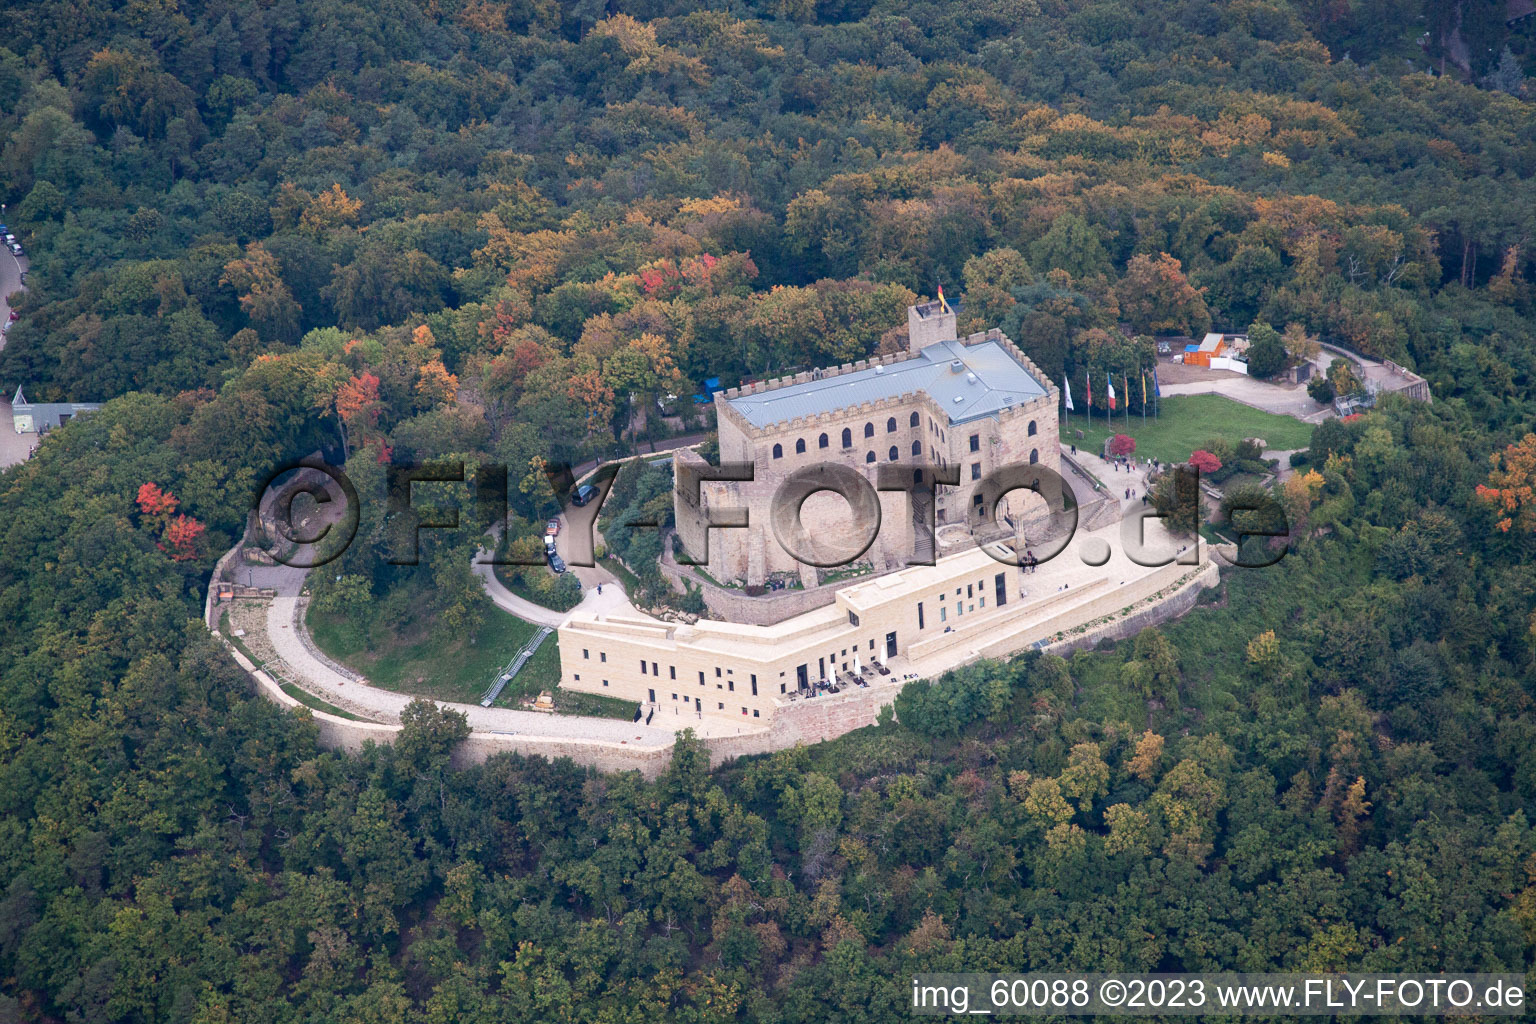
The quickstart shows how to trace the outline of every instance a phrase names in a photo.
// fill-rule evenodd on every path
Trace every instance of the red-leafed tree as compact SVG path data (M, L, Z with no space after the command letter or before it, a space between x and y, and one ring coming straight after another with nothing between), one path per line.
M1116 433L1108 443L1108 451L1112 456L1121 457L1128 456L1134 453L1136 449L1136 440L1131 436L1121 433Z
M161 545L162 550L168 550L173 560L186 561L197 557L198 543L205 531L205 526L195 518L184 515L178 515L166 526L165 537L170 546Z
M179 503L172 493L162 489L152 482L146 482L141 485L137 493L137 502L143 514L157 520L168 516L174 512Z
M1211 474L1221 469L1222 464L1219 458L1207 450L1196 450L1190 456L1188 464L1203 474Z

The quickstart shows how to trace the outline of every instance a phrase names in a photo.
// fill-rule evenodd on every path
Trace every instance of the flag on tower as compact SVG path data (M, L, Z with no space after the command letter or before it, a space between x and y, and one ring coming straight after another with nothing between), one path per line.
M938 299L942 309L946 314L952 311L944 295L942 285L939 285L937 291Z
M1111 412L1117 408L1116 401L1116 393L1112 383L1112 375L1108 375L1108 405Z
M1063 393L1066 410L1070 412L1075 410L1070 390L1070 384L1068 379L1064 376L1063 385L1064 383L1064 389Z

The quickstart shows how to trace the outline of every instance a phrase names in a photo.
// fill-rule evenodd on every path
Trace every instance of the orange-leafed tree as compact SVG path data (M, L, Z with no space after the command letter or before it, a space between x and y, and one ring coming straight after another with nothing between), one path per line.
M333 401L345 455L349 456L353 434L362 434L377 422L380 408L379 397L379 378L371 373L365 372L342 383L337 389Z
M1178 259L1166 253L1154 257L1143 254L1132 257L1128 263L1125 276L1116 290L1122 314L1136 329L1156 334L1182 334L1195 336L1204 333L1210 326L1211 318L1203 297L1203 290L1189 284Z
M1475 490L1479 499L1493 507L1499 515L1497 526L1500 531L1507 532L1518 529L1522 533L1536 532L1536 434L1527 433L1521 440L1490 456L1493 467L1487 485L1479 485Z
M426 401L434 406L452 404L456 398L459 382L457 376L449 372L441 359L434 358L420 367L416 389L417 393Z

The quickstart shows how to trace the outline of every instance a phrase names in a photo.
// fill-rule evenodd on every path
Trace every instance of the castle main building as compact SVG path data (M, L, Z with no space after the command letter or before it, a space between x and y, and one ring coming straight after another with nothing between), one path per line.
M959 467L959 484L933 488L935 523L986 527L998 512L1023 511L1027 497L1015 492L1001 510L988 507L978 485L993 470L1009 464L1041 464L1059 473L1058 392L1022 351L996 329L958 339L954 312L936 302L909 308L907 352L733 389L715 395L721 463L752 463L755 471L752 482L705 482L697 505L679 488L676 504L679 535L691 553L707 553L707 568L713 579L761 586L772 573L799 574L806 586L815 586L814 571L783 549L768 526L771 500L779 485L797 469L829 462L858 469L876 486L879 466L895 464L919 466ZM880 491L882 526L867 556L878 573L913 563L923 531L914 529L914 517L928 515L914 492ZM806 500L801 519L808 527L830 536L848 535L855 530L848 503L823 491ZM747 508L751 528L703 531L709 508Z

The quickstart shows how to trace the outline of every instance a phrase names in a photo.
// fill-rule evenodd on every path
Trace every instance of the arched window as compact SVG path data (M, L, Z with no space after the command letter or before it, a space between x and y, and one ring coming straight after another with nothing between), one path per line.
M866 422L864 429L864 437L869 438L873 437L875 432L872 422Z
M909 426L915 428L919 426L920 421L918 412L915 411L911 413L909 420Z
M1037 433L1037 422L1032 420L1028 423L1027 436L1035 436Z
M806 444L804 439L797 439L795 447L796 454L804 454L806 451Z
M898 447L893 445L889 448L888 457L888 461L896 461L899 456L899 452Z
M782 444L775 443L772 449L772 458L777 459L781 458L783 454Z
M848 448L852 447L852 436L851 429L845 427L842 432L842 448Z
M866 453L866 463L874 463L876 459L875 453L871 451Z
M913 456L920 456L922 448L920 441L915 441L912 443L911 450Z
M1034 464L1038 463L1038 449L1032 449L1029 460L1030 464Z
M826 433L822 433L819 438L818 447L824 449L829 446L829 438Z
M913 470L913 480L915 484L922 484L922 470Z
M897 428L896 418L892 417L888 419L887 426L887 433L895 432Z

